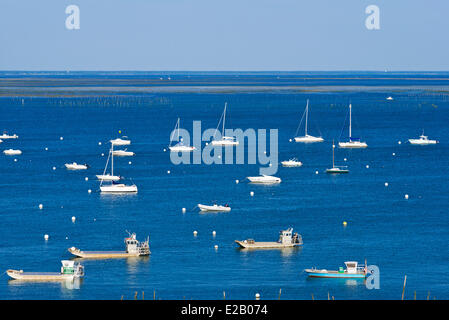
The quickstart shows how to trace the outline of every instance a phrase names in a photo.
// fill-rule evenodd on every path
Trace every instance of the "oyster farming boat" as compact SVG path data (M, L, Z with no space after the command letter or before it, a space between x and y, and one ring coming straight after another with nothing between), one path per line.
M364 266L358 266L358 262L354 261L345 261L346 269L339 267L339 270L316 269L317 268L305 269L305 271L309 277L326 278L365 278L367 275L366 262Z
M6 271L7 275L14 279L18 280L39 281L50 281L73 280L84 276L84 268L81 264L74 261L68 260L61 260L62 266L60 272L25 272L22 270L14 270L10 269Z
M293 228L289 228L280 232L279 240L276 242L257 242L252 239L242 240L244 241L234 240L241 248L250 249L255 249L278 248L287 248L299 246L303 244L302 237L297 233L293 233Z
M143 256L147 256L150 254L149 243L149 237L143 242L139 242L136 238L136 234L132 233L126 238L124 240L126 247L126 251L83 251L77 248L72 247L67 250L72 254L78 257L83 258L122 258Z

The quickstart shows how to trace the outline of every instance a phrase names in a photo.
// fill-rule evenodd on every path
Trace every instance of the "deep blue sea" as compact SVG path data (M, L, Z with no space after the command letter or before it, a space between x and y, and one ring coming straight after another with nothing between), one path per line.
M0 129L19 136L18 140L3 140L0 149L21 149L24 154L17 156L0 155L0 299L121 299L133 299L136 291L139 298L158 299L222 299L224 290L227 299L254 299L255 293L260 293L262 299L277 299L281 288L283 299L327 299L328 293L336 299L400 299L405 274L407 278L405 298L412 299L416 290L416 299L449 299L449 126L449 73L410 74L368 73L131 73L4 73L0 74ZM299 168L280 168L276 174L283 181L278 186L249 185L245 177L258 174L259 165L173 165L166 149L178 116L184 129L192 130L193 120L202 120L202 128L216 128L226 101L228 105L226 128L279 129L279 162L296 156L304 165ZM60 260L72 258L66 248L74 246L86 250L122 250L126 230L136 232L138 240L150 237L151 256L147 258L83 261L86 274L80 283L72 286L64 283L26 283L10 280L4 272L10 268L28 271L60 271ZM101 195L95 175L103 172L109 147L107 141L124 135L133 140L128 150L136 153L135 157L115 158L115 172L132 179L139 189L136 195ZM369 290L361 280L309 279L303 270L311 267L335 269L352 259L364 264L364 259L380 268L380 289ZM304 246L298 249L245 251L239 250L233 240L252 238L261 241L276 241L280 230L290 227L303 236ZM353 107L353 132L369 144L365 150L336 149L335 162L349 167L349 175L330 176L323 172L332 164L332 140L347 137L347 115L349 102ZM289 142L296 131L308 98L310 102L310 134L323 136L326 142L307 145ZM195 205L214 201L231 204L232 212L200 214ZM419 135L424 131L429 138L440 140L438 145L414 146L405 142ZM63 164L74 161L91 165L87 171L67 171Z

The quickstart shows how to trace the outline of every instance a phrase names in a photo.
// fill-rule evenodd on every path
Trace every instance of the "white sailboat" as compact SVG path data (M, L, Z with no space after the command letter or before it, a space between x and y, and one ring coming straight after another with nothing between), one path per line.
M215 146L234 146L239 144L235 137L231 137L225 136L225 125L226 115L227 103L225 103L224 111L223 112L222 117L219 122L215 132L214 135L214 140L212 140L211 144ZM215 135L218 130L218 126L220 125L221 120L223 120L222 126L221 139L217 140L215 140Z
M308 114L309 104L309 100L307 100L307 103L305 111L305 132L304 136L295 137L294 140L299 143L299 142L304 143L311 143L322 142L325 140L321 137L316 137L308 134ZM304 118L304 113L303 116ZM299 126L298 129L299 131Z
M126 149L124 150L115 150L113 151L113 155L118 156L134 156L135 154L134 152L126 151Z
M188 146L184 145L182 141L179 141L180 139L179 130L180 122L180 118L178 118L175 128L171 137L170 140L169 150L172 152L191 152L195 150L195 147L191 146ZM179 142L176 145L172 146L171 145L175 131L178 135L178 140Z
M113 164L111 167L111 173L106 173L107 168L108 166L109 160L111 156L111 150L108 155L108 156L105 168L103 174L99 175L96 175L96 176L98 180L107 181L118 181L122 178L119 176L117 176L113 174Z
M116 183L114 182L118 180L109 179L110 183L112 184L103 185L103 181L106 181L103 179L101 179L100 184L100 191L103 193L136 193L138 190L136 185L135 184L131 185L126 185L123 183ZM111 178L117 176L114 176L113 167L113 156L114 158L113 149L113 145L115 144L111 144L110 157L111 155ZM105 173L107 169L107 166L108 162L107 162L102 176L105 176Z
M424 145L437 144L438 142L439 141L435 140L428 139L428 136L424 136L424 130L422 134L419 138L420 139L410 139L408 140L410 144L420 145Z
M333 164L332 168L328 169L326 169L326 173L336 174L345 173L349 173L349 171L346 166L335 166L334 157L334 155L335 145L333 140L332 147L332 164Z
M368 146L365 142L361 142L359 138L353 138L352 135L352 106L350 103L349 108L349 141L345 142L339 142L339 147L342 148L365 148Z

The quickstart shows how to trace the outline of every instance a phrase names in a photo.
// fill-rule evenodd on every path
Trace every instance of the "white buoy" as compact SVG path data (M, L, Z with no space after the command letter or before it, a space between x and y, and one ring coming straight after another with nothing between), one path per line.
M404 198L407 199L409 199L409 195L407 194L405 194Z
M46 147L45 150L48 151L48 147Z
M315 174L318 175L319 173L319 171L316 171Z
M46 235L45 233L44 238L46 241L49 239L49 235L47 234Z
M43 204L39 204L39 209L43 210L41 209L43 209Z
M344 158L345 163L347 160L347 158Z
M170 174L170 170L167 170L167 174Z
M292 142L292 139L289 139L289 142Z
M101 147L102 143L103 142L98 142L98 146L99 144Z
M88 181L88 177L85 177L85 181Z
M366 165L366 168L369 168L369 165Z
M205 143L206 147L209 143L207 142Z
M401 141L398 141L399 146L401 143Z
M129 165L133 164L131 163L133 162L129 161Z
M218 158L221 159L221 157L222 156L218 155Z
M257 293L256 292L255 297L258 301L260 299L260 295L261 294Z
M89 195L92 191L91 189L88 189L88 190Z
M270 168L272 165L272 163L270 163L269 166Z
M14 162L17 162L17 159L14 159Z
M194 232L193 230L193 235L196 236L197 236L198 232L195 230Z
M166 149L164 147L163 151L166 152Z
M186 208L182 208L182 213L186 213Z
M104 153L102 153L101 156L104 156Z
M56 167L55 166L51 169L56 170Z
M384 186L385 184L385 187L388 187L389 183L388 185L388 182L385 182Z
M68 240L69 239L67 235L65 239Z
M254 197L254 192L252 190L250 193L251 198L253 195Z
M397 154L393 153L391 154L394 156Z
M216 231L213 231L212 234L215 238L216 235Z
M74 224L76 220L76 219L75 215L74 217L73 215L71 219Z
M61 135L60 140L62 141L64 139Z
M218 249L218 245L215 245L214 248L216 251Z
M235 179L235 183L238 184L239 182L238 178L236 181Z

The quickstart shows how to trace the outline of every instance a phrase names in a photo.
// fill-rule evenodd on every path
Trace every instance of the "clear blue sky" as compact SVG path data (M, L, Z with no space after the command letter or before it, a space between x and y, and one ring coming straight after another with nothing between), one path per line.
M0 0L0 70L208 70L212 71L331 70L449 70L449 1L443 0L243 0ZM71 4L79 5L81 13L81 30L66 30L65 25L65 7ZM372 3L380 7L380 30L370 31L365 28L365 8Z

